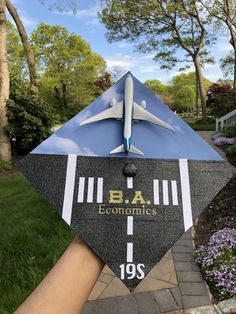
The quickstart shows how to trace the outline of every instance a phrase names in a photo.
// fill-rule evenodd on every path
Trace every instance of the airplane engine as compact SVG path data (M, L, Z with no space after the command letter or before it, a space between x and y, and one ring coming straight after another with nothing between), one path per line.
M147 101L143 100L140 102L140 106L144 109L146 109L146 102Z
M112 107L116 105L116 101L115 98L112 98L110 105Z

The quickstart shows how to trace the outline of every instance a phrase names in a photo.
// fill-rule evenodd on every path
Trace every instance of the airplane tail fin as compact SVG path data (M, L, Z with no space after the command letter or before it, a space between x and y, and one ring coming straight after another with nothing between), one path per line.
M135 154L142 155L143 157L144 153L135 147L136 146L131 145L130 149L130 153L131 152Z
M119 146L110 152L110 154L114 154L118 153L125 152L123 143L122 145ZM144 155L144 153L135 147L136 146L131 145L129 152L140 155Z
M114 149L110 152L110 154L114 154L126 151L124 149L124 145L123 144L119 146Z

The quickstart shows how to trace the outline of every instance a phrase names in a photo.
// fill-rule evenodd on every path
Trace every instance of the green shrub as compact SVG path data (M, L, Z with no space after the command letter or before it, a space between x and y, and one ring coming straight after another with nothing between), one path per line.
M235 144L231 145L227 148L226 155L230 157L236 157L236 142Z
M1 170L6 171L10 171L12 168L12 166L10 162L4 160L0 160L0 172Z
M236 137L236 125L232 126L228 126L223 128L222 132L225 137L229 137L233 138L231 137Z
M235 109L236 109L236 89L232 89L230 85L228 84L216 84L214 83L209 89L207 93L207 107L210 114L216 117L220 117L230 112Z
M11 77L10 92L10 98L7 102L9 127L8 126L8 131L10 134L13 152L20 154L28 153L51 134L50 128L51 129L53 121L53 112L49 105L45 102L36 94L30 91L28 83L16 76Z

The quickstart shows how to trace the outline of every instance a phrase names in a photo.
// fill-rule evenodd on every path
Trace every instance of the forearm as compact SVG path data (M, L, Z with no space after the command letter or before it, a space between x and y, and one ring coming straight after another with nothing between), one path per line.
M70 245L56 264L40 284L19 308L16 310L15 314L42 314L55 314L76 314L80 313L85 303L103 268L104 264L92 251L84 242L77 238L70 244Z

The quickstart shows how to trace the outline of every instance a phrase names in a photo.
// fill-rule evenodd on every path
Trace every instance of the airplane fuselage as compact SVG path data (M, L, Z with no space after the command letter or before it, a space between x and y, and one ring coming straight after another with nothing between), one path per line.
M132 127L133 103L133 81L131 75L128 75L125 82L124 104L124 123L123 138L124 150L127 156L130 150L131 144Z
M134 85L131 73L127 75L125 82L124 95L123 101L116 102L115 98L112 98L109 108L101 112L94 116L87 119L79 124L82 125L90 123L107 119L115 119L123 121L123 143L109 152L112 154L122 153L125 152L125 154L131 153L144 156L143 152L133 145L131 144L132 130L132 120L139 121L141 120L148 121L155 124L170 130L175 131L174 128L163 121L146 110L146 104L145 100L141 101L139 105L134 102Z

